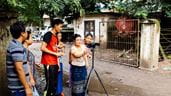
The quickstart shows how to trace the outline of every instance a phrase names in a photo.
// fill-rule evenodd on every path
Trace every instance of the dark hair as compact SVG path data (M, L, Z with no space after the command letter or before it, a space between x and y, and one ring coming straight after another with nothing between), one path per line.
M51 27L55 27L55 25L63 24L64 22L60 19L54 19L51 23Z
M25 32L25 24L23 22L19 21L16 22L10 26L10 30L11 34L14 39L18 39L21 35L22 32Z
M93 35L90 33L89 33L85 35L85 39L86 38L89 36L91 36L93 39Z
M26 32L28 33L27 40L29 40L31 32L30 30Z
M56 35L61 34L63 34L61 32L57 32Z
M73 41L75 41L77 37L81 37L82 36L78 34L74 34L73 39Z

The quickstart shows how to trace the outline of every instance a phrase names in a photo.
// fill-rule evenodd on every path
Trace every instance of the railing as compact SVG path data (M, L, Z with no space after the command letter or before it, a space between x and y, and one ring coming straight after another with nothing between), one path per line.
M169 59L171 59L171 28L162 28L161 31L160 39L160 43L163 49L165 56ZM161 60L163 58L161 55Z
M102 45L103 47L100 48L99 53L103 53L98 55L101 61L102 60L103 60L119 64L122 64L130 66L137 67L139 66L139 57L140 49L139 51L140 45L139 46L140 38L139 21L138 19L128 19L130 20L120 21L116 20L104 22L99 22L107 24L107 35L106 48ZM116 22L122 23L117 25L118 24ZM100 23L99 25L101 25ZM125 26L125 30L124 28Z

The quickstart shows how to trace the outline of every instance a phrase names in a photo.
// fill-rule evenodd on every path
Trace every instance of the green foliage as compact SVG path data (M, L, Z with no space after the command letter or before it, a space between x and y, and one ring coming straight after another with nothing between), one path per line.
M164 14L168 17L171 17L171 3L169 2L162 2L162 10L167 14Z
M148 11L140 8L139 7L133 16L136 17L143 18L147 18L148 15Z
M149 15L149 13L152 13L165 11L165 12L167 16L171 16L171 4L166 3L166 1L162 0L164 1L154 0L111 0L109 3L109 4L108 8L111 9L112 9L116 12L117 12L128 15L133 16L139 18L147 18Z
M147 18L149 15L149 13L159 12L164 11L166 16L167 16L171 17L171 4L167 2L169 2L170 1L162 0L160 2L157 0L0 0L0 6L2 6L2 8L8 11L10 10L14 11L19 14L19 19L27 22L30 23L35 22L33 23L39 24L42 22L42 18L43 14L46 14L53 18L57 16L66 17L70 17L68 20L74 19L84 15L87 13L91 13L97 11L98 13L100 9L101 8L97 6L97 3L102 3L106 6L104 7L107 8L111 9L115 12L117 12L131 16L139 18Z
M28 23L33 22L37 24L40 24L42 22L42 18L43 14L47 14L48 15L52 18L56 17L57 16L65 17L66 16L72 16L72 19L77 18L84 15L86 11L87 12L92 11L96 8L95 7L96 2L98 2L101 0L1 0L0 2L1 6L4 6L4 9L9 10L13 9L15 12L19 14L19 18L20 20L28 22Z
M80 1L81 0L64 0L64 10L61 10L59 14L64 17L65 16L73 15L77 14L79 16L83 16L85 14L85 10L83 9L81 4Z
M40 0L7 0L7 2L6 6L9 6L10 11L12 8L17 14L18 12L19 17L18 18L19 20L24 21L28 23L32 23L33 22L37 24L40 24L41 20L41 17L39 17L43 15L40 14L39 6L40 2ZM7 11L6 7L5 8Z

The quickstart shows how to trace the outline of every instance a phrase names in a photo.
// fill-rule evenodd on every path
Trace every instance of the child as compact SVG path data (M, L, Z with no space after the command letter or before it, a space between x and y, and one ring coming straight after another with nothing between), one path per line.
M63 67L62 56L57 57L59 58L59 66L58 64L59 68L57 79L57 93L56 91L57 96L64 96L63 91ZM61 40L62 38L62 33L58 32L60 33L57 33L58 42L59 42L57 46L58 50L58 52L61 52L63 56L64 54L64 52L65 46Z
M81 44L81 36L77 34L74 37L74 44L71 48L70 52L70 56L71 70L71 84L72 96L85 96L85 86L87 74L87 69L85 68L89 66L87 60L86 50L86 46L83 44Z

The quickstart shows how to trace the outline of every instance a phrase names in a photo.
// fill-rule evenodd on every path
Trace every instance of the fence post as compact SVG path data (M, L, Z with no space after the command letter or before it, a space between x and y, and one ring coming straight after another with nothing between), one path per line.
M158 69L158 62L159 50L160 34L160 24L158 20L154 19L149 19L151 20L146 20L141 23L141 40L140 45L141 43L140 48L140 67L141 69L150 70L150 71Z

